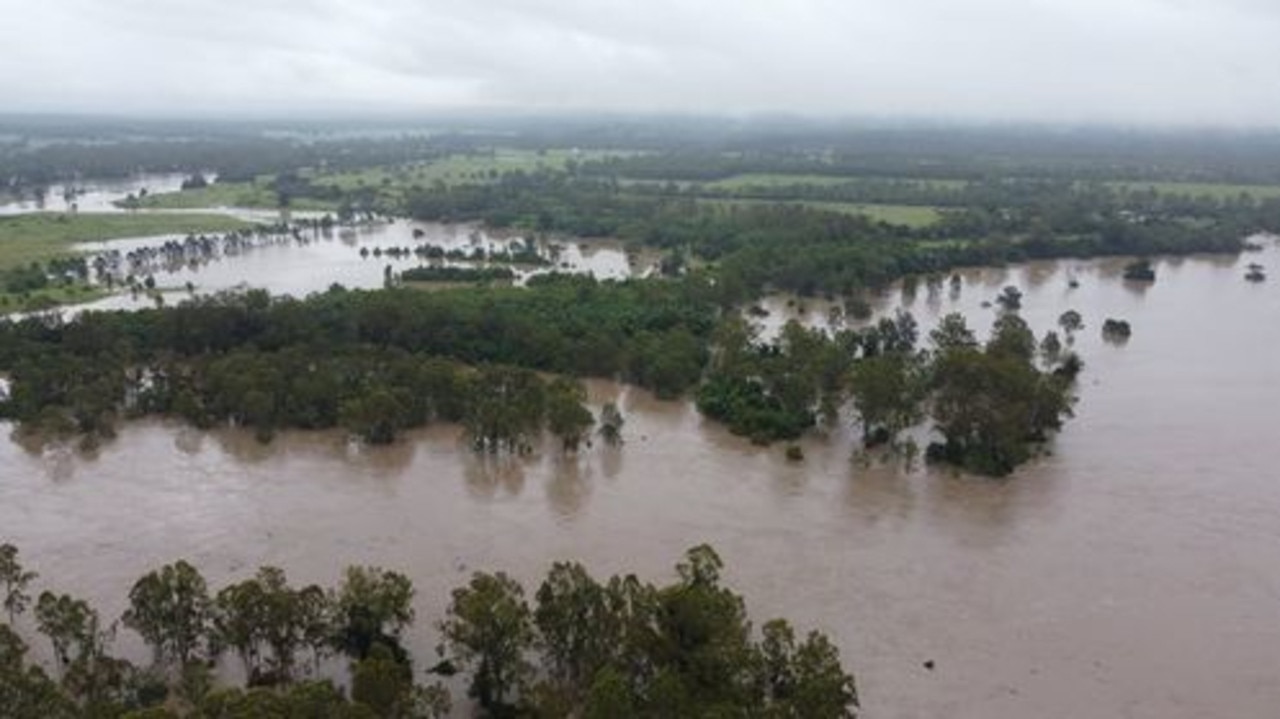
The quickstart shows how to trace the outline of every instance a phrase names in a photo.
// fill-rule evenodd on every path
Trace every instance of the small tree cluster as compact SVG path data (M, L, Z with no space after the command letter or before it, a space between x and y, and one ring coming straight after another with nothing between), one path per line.
M843 670L837 650L824 635L814 632L800 640L784 619L765 623L760 639L755 638L742 598L721 583L722 560L706 545L692 548L677 568L679 580L663 587L645 583L630 575L597 582L579 563L556 563L536 592L531 606L521 585L505 574L475 573L467 586L456 589L447 616L440 627L448 660L471 672L470 693L492 716L578 716L594 718L642 717L753 716L828 718L854 717L858 703L853 677Z

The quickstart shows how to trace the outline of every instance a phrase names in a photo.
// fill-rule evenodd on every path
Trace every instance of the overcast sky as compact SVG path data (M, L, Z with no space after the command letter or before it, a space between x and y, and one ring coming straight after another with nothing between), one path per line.
M605 110L701 113L790 112L808 115L1280 126L1280 0L0 0L0 111L85 111L176 115L393 112L440 109Z

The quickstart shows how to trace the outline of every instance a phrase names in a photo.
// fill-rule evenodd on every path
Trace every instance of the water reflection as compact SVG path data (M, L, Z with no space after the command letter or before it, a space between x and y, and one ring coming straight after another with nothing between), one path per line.
M556 453L550 458L550 477L546 485L546 494L549 504L558 520L562 522L572 522L584 513L591 497L594 474L589 458L577 453L570 454Z
M468 488L473 498L491 500L501 497L518 497L524 488L526 476L526 465L531 461L528 457L488 454L482 453L461 458Z

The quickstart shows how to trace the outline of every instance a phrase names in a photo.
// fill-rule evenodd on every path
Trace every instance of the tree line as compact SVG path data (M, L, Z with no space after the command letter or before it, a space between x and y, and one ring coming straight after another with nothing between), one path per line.
M0 706L12 719L124 719L302 717L422 719L448 715L455 704L444 682L458 674L484 716L610 719L710 716L812 719L855 717L859 702L854 679L842 665L838 650L823 633L798 634L786 619L774 619L754 628L742 597L721 581L723 562L709 545L689 549L670 584L654 585L629 574L598 580L578 563L556 562L532 595L506 573L476 572L452 593L444 616L434 624L441 638L435 663L422 671L404 644L405 631L416 621L414 583L401 573L371 566L348 566L337 588L291 585L284 571L272 566L215 590L194 566L181 560L146 573L133 584L120 621L107 621L87 601L49 589L33 594L37 574L23 567L14 544L0 545L0 578L6 621L0 624ZM114 642L120 627L137 634L152 653L141 666L114 655ZM52 649L53 669L30 660L22 625L31 624ZM239 663L244 686L220 684L213 675L223 659ZM346 661L349 692L324 676L327 662Z
M941 440L928 444L926 457L987 475L1005 475L1032 457L1036 448L1071 415L1074 383L1084 364L1055 330L1048 331L1040 341L1017 313L1005 311L998 317L986 342L980 342L960 314L947 315L929 335L929 346L920 348L918 324L909 313L901 312L860 330L842 330L829 334L788 322L775 342L761 342L742 318L729 318L718 330L708 376L696 395L699 409L708 416L726 423L733 432L760 442L795 438L820 422L830 427L839 421L841 407L851 404L866 447L886 446L912 459L918 450L912 437L900 442L903 433L929 419Z
M943 272L959 266L990 265L1044 258L1241 251L1246 235L1263 230L1280 230L1280 199L1184 197L1075 182L1015 178L948 188L921 182L891 183L899 201L928 205L943 196L956 204L935 223L915 228L875 221L868 217L803 205L812 200L867 201L867 188L884 184L798 185L770 190L762 197L779 201L773 204L722 202L725 193L695 186L639 186L613 178L587 177L557 172L515 172L482 184L440 185L408 191L402 212L417 219L437 221L481 221L493 226L593 237L606 236L665 251L675 257L674 268L698 262L713 267L721 282L744 300L772 289L850 296L907 275Z
M985 474L1007 474L1069 416L1074 379L1082 364L1053 331L1039 341L1016 313L1015 291L1001 296L1006 305L984 346L958 315L947 317L927 348L921 347L916 320L905 312L860 329L810 330L790 321L775 340L763 341L733 307L723 308L715 281L697 274L673 281L606 281L558 275L535 278L528 288L478 287L426 293L409 290L349 291L337 289L302 300L272 298L260 291L196 299L173 307L133 312L85 313L68 323L47 315L0 323L0 369L11 377L10 397L0 404L0 416L18 420L24 431L97 440L112 437L119 419L156 414L181 417L196 426L239 425L268 442L279 429L341 429L371 444L392 443L402 431L435 422L459 423L477 451L525 453L548 433L568 452L590 440L597 425L578 377L602 377L630 381L671 399L692 393L701 413L760 443L794 439L819 422L833 427L851 406L868 445L893 444L901 432L929 418L944 441L930 456ZM602 412L600 434L617 439L616 407Z
M585 438L593 422L577 377L614 377L646 387L661 396L678 397L698 382L705 362L706 337L714 324L714 302L707 282L598 282L589 278L550 276L532 281L528 288L493 287L428 293L405 289L364 292L337 289L302 300L271 298L262 291L192 300L175 307L134 312L86 313L66 322L52 315L0 322L0 369L12 379L12 391L0 414L44 433L110 437L119 418L155 414L177 415L203 427L227 422L252 429L265 439L281 428L321 429L341 426L370 443L391 442L401 430L437 421L462 423L478 447L519 451L547 429L570 448ZM544 379L537 371L558 373L561 379Z

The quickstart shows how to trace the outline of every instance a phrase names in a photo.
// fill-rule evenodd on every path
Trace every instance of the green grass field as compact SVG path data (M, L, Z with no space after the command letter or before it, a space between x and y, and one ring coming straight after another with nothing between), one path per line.
M247 228L251 224L228 216L212 214L125 214L95 213L74 214L33 213L13 216L0 216L0 269L7 268L67 255L71 246L78 243L172 234L223 232Z
M205 188L168 193L153 194L141 199L139 206L146 209L206 209L222 207L233 207L255 209L277 209L279 200L268 180L238 183L216 183ZM324 211L334 209L332 203L310 198L302 197L291 200L290 209L305 211Z
M313 172L307 175L316 184L334 186L347 190L369 187L381 187L395 190L416 185L426 187L438 181L448 184L490 182L502 173L518 171L531 172L541 170L564 171L570 161L586 161L621 155L626 153L606 151L577 151L566 149L550 149L543 152L505 148L497 148L492 151L453 155L434 161L393 168L374 168L362 171L325 173Z
M1196 197L1207 196L1218 200L1234 198L1246 193L1257 199L1280 197L1280 185L1235 184L1225 183L1154 182L1113 181L1104 184L1115 189L1145 190L1154 189L1157 193L1169 195L1187 195Z
M745 199L740 200L704 199L699 202L725 206L729 205L774 204L798 205L811 208L848 214L866 216L874 220L916 228L928 226L938 221L941 216L937 208L925 206L882 204L868 204L795 200L780 201Z
M858 182L881 181L886 182L908 182L923 186L950 189L962 188L967 184L965 180L886 178L805 174L749 173L734 176L703 184L706 189L730 192L735 192L754 187L772 188L796 186L834 186Z
M78 282L70 284L52 286L22 294L16 294L0 292L0 313L38 311L68 304L81 304L96 301L112 294L108 290Z

